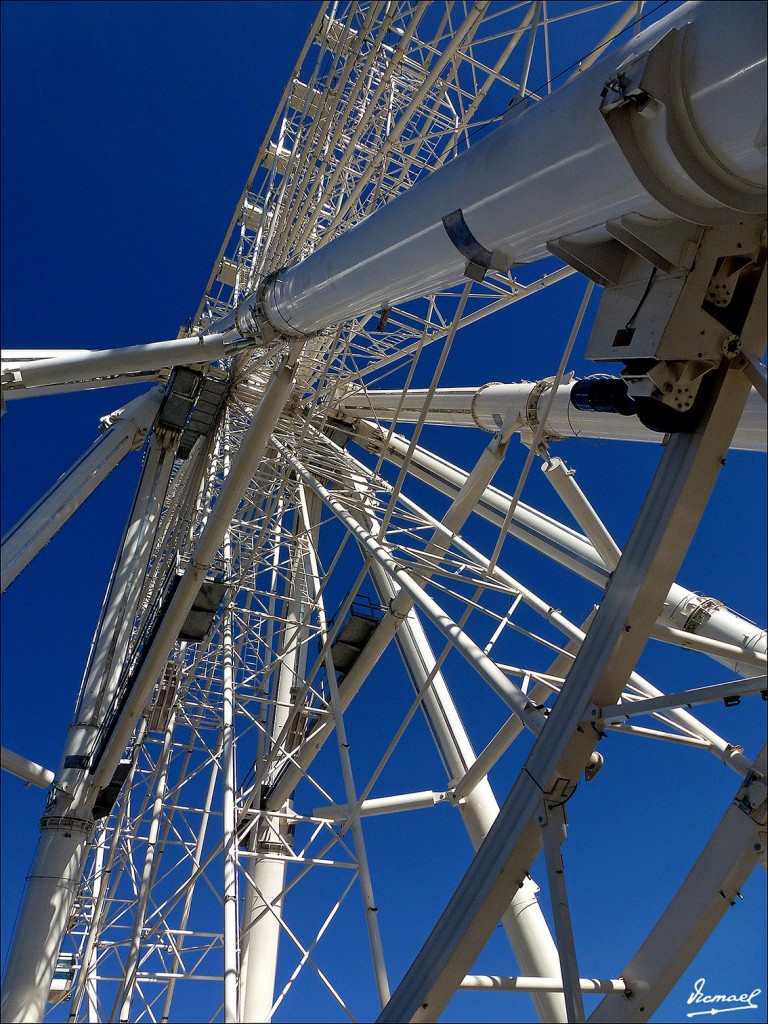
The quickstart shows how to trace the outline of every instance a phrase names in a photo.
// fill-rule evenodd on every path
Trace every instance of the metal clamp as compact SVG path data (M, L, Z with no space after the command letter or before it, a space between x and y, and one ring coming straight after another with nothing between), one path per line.
M511 261L502 253L486 249L474 236L464 218L463 211L459 208L441 219L450 240L455 247L468 261L464 272L466 277L478 282L482 281L490 268L506 274L511 266Z

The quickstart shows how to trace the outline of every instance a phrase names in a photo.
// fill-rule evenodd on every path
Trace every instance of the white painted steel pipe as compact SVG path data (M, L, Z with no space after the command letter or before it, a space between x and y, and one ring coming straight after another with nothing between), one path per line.
M558 978L530 977L512 977L481 975L467 975L459 987L463 990L496 991L501 992L538 992L542 991L555 992L564 992L563 982ZM612 993L626 991L626 983L620 979L582 979L578 980L582 992Z
M144 384L150 385L160 380L162 371L151 370L139 373L122 374L111 377L100 379L96 378L62 384L54 384L38 387L19 387L12 389L2 389L2 400L19 399L25 399L115 387L118 386Z
M42 833L9 952L4 982L2 1021L41 1021L58 953L70 916L70 899L76 890L88 851L87 842L93 823L90 812L82 807L90 788L86 768L67 767L69 759L90 755L96 730L102 725L120 676L146 568L173 461L172 455L156 445L151 445L99 619L72 725L68 729L53 802L48 806L41 825ZM56 881L63 869L69 874Z
M4 373L20 367L25 363L42 359L84 357L91 354L93 350L81 349L3 349L0 355L0 365Z
M2 570L0 578L0 594L9 586L117 465L125 455L142 442L156 415L162 399L162 390L158 388L136 399L110 417L112 424L34 506L11 529L2 540Z
M766 152L758 147L766 116L764 78L766 9L764 3L688 3L637 36L628 38L589 70L516 116L509 117L501 126L449 163L297 265L278 273L263 290L264 314L279 333L300 336L449 286L462 279L467 261L449 239L442 218L459 209L477 242L509 264L529 263L548 255L547 242L633 213L665 221L672 216L640 184L600 113L601 90L628 56L645 52L671 30L689 25L683 54L685 99L701 146L716 157L720 175L727 186L753 198L765 194ZM643 146L656 174L680 201L722 211L725 207L702 192L683 172L654 128L664 117L658 113Z
M712 641L735 646L753 654L764 656L768 650L768 635L765 630L727 607L715 599L689 590L675 582L671 587L658 621L689 634L695 638L700 636ZM725 656L720 657L714 652L715 659L731 668L740 675L746 677L754 675L756 661Z
M426 422L432 425L478 428L496 433L500 422L516 422L515 431L534 430L550 395L543 382L491 383L478 388L441 388L436 391L429 405ZM557 438L581 437L662 444L665 434L646 428L635 415L623 415L613 412L577 409L569 399L576 381L560 384L547 415L546 433ZM373 418L390 423L397 412L398 424L416 423L428 399L427 390L411 389L403 396L402 391L368 391L352 393L342 398L338 406L339 415L349 419ZM752 390L731 447L740 450L765 451L767 446L768 416L766 404L757 391Z
M364 800L359 809L359 816L363 817L397 813L410 810L430 808L446 800L446 794L432 791L424 791L414 793L402 794ZM314 817L320 817L335 821L345 821L349 815L349 807L345 805L331 805L314 809L312 813Z
M119 375L169 369L176 365L198 363L206 364L224 357L228 353L225 345L238 336L235 331L194 336L187 339L176 339L126 347L98 350L69 350L50 358L21 361L13 372L14 380L3 390L4 398L23 397L23 389L70 383ZM10 364L19 358L11 351L5 354ZM131 383L129 379L121 383Z
M556 491L594 546L598 554L606 566L613 572L622 553L574 478L574 474L561 459L555 458L541 464L541 469L548 481L552 484Z
M0 768L13 774L30 784L43 788L50 786L55 777L54 772L4 747L0 747Z
M252 1021L270 1022L280 937L286 872L285 858L263 859L248 862L244 883L244 897L247 908L241 932L240 974L241 988L239 1014L243 1024ZM279 833L273 837L276 844L284 843L290 848L289 822L274 815L271 819Z

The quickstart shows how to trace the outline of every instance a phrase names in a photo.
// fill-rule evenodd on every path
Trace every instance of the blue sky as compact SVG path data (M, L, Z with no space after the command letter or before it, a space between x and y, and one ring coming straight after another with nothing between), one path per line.
M2 3L2 340L5 347L88 348L119 346L171 338L195 309L256 152L316 10L314 3L8 3ZM703 754L617 736L610 741L612 769L601 774L598 812L579 789L572 805L567 865L573 864L572 901L577 937L589 952L582 974L615 977L685 873L735 789L736 777ZM2 744L55 769L138 468L137 458L127 459L7 593L3 606ZM713 596L764 624L764 459L735 452L727 465L705 522L679 575L685 585ZM99 417L124 404L138 388L12 402L3 420L2 506L3 534L95 437ZM448 384L480 384L493 379L533 379L553 372L581 285L571 281L556 300L546 297L459 340L445 373ZM765 874L756 871L738 902L654 1019L681 1021L695 980L705 976L708 991L728 994L761 989L760 1006L765 1007ZM415 815L413 859L408 890L384 929L398 973L419 945L465 867L469 844L445 858L456 831L437 818ZM579 482L623 542L659 455L656 450L590 443L558 451L578 469ZM5 956L23 880L33 854L44 795L3 774L2 951ZM717 671L662 648L645 655L644 672L664 690L724 679ZM703 719L755 755L765 706L754 697L735 709L708 708ZM530 1010L525 997L460 996L444 1019L526 1020ZM435 445L468 467L484 439L435 433ZM555 569L525 580L554 601L564 581ZM494 937L480 969L504 974L504 943ZM498 484L511 491L525 453L513 452ZM575 586L568 592L569 611L586 613L593 594ZM304 1006L295 1003L286 1020L313 1019L311 985ZM483 734L482 707L466 700L474 727ZM646 892L639 912L626 912L638 887ZM423 766L424 782L403 782L403 789L432 788ZM535 479L524 499L534 503L542 486ZM732 1022L756 1018L745 1011L728 1014ZM382 855L381 871L395 874L396 866ZM510 780L498 774L499 797ZM519 565L540 573L522 554ZM577 355L573 368L587 372Z

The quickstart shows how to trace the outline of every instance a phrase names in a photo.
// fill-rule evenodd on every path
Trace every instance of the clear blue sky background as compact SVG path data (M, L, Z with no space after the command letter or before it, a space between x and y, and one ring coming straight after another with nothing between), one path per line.
M316 10L314 3L129 3L2 3L2 342L7 347L98 348L171 338L195 309L256 152ZM579 814L581 795L574 799L566 864L572 865L574 918L589 955L580 967L587 976L616 975L682 877L736 788L736 777L703 754L617 736L607 744L616 772L601 774L602 811L597 818ZM10 589L3 605L2 743L56 769L101 599L136 477L138 459L128 459ZM765 620L763 524L764 460L738 453L730 459L706 522L681 573L681 583L718 597L762 624ZM137 388L12 402L3 420L3 534L95 438L99 417L124 404ZM555 372L559 348L539 337L544 323L560 347L581 285L570 284L561 299L546 299L459 342L446 372L450 384L480 384L493 379L531 379ZM765 875L755 872L743 895L654 1020L683 1021L693 981L706 976L708 992L739 993L761 987L761 1016L765 1011ZM623 540L656 461L658 452L589 443L562 450L619 540ZM33 854L43 794L3 775L2 950L5 955L24 878ZM645 673L665 690L727 677L665 650L645 656ZM724 715L722 707L705 711L702 718L755 755L765 706L753 698ZM525 1020L531 1011L524 996L460 997L444 1019ZM418 884L434 888L432 907L410 921L405 906L386 933L392 947L420 944L446 897L427 870ZM423 836L434 830L432 865L441 862L440 828L431 817L413 828ZM504 974L503 943L495 941L481 969ZM556 603L560 575L526 580ZM650 894L638 912L626 913L639 877ZM511 489L524 454L519 450L500 485ZM473 448L473 438L450 439L454 457ZM730 1022L758 1019L755 1011L729 1013ZM300 1005L285 1019L304 1020ZM464 870L457 861L445 877Z

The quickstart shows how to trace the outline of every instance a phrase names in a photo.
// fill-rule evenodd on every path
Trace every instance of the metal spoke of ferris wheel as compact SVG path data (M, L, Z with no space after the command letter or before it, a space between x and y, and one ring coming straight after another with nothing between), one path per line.
M437 1020L457 993L509 992L511 1021L527 991L541 1021L648 1019L681 977L764 852L765 756L730 734L732 719L698 710L765 695L766 633L720 600L675 581L730 448L764 450L765 399L757 392L765 326L765 146L759 144L763 5L691 5L649 12L643 3L404 3L331 3L318 12L248 178L196 312L174 340L99 351L4 353L5 400L154 380L164 386L49 803L4 977L3 1020L42 1020L48 1000L71 1020L172 1020L281 1021L307 1012L302 993L313 992L318 1019ZM604 767L599 742L614 758L570 815L588 831L615 818L599 789L630 743L646 743L651 758L689 757L685 786L695 786L702 751L730 767L727 803L713 811L706 847L635 955L600 974L583 923L582 879L562 867L571 849L564 804ZM3 540L5 589L140 436L157 388L136 412L108 417L109 431ZM662 440L658 469L628 537L614 540L615 484L587 497L554 447L568 437L574 465L586 438L631 449ZM456 388L450 359L481 327L502 381L468 380ZM421 847L411 822L426 809L459 821ZM439 864L438 894L427 909L410 877L426 858ZM615 912L634 913L654 879L630 878ZM586 277L567 329L547 325L547 311L574 301L577 274ZM9 753L6 762L36 782L46 771ZM548 377L526 366L536 343L548 353ZM472 974L483 951L501 961L498 975ZM575 378L585 359L624 371ZM521 332L514 317L528 306L539 310ZM507 945L489 942L501 924Z

